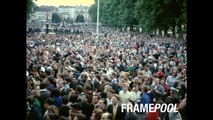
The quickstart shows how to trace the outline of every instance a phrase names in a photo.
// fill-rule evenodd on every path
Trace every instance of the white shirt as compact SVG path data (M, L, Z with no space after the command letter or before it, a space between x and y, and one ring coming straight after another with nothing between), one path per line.
M126 103L127 104L128 103L128 99L131 99L131 93L129 91L125 92L123 90L119 92L119 95L121 99L121 104Z
M150 78L151 77L151 73L148 69L147 73L144 69L142 72L143 76L146 76Z
M141 92L140 91L134 92L136 91L131 91L131 97L134 102L138 102L136 101L140 98Z
M113 104L113 120L115 120L115 118L117 110L118 104L115 106Z

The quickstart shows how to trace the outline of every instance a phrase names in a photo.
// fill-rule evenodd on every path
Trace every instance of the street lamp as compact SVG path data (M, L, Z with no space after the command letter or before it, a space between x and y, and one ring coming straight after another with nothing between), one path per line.
M99 40L99 3L100 5L99 1L100 0L98 0L97 13L97 24L96 28L97 40Z
M65 27L64 22L64 13L63 12L62 16L63 14L62 19L63 17L62 21L63 19L62 26L63 27Z
M49 28L48 19L48 15L49 15L46 9L46 34L50 33L49 32Z

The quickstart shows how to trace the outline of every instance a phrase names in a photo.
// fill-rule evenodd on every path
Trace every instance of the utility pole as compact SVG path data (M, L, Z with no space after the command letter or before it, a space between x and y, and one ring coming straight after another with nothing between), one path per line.
M46 8L46 34L50 33L49 32L49 28L48 19L48 12Z
M98 0L97 13L97 26L96 30L97 40L99 40L99 7L100 3L99 2L101 1Z

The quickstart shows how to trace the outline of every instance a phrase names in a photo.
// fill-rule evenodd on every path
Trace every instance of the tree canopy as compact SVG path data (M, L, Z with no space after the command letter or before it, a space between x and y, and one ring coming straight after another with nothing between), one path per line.
M27 0L27 5L26 9L27 19L30 19L31 16L33 12L34 12L36 7L37 7L35 3L33 2L36 0Z
M76 18L75 22L78 23L82 23L86 20L84 20L84 16L79 14Z
M140 27L142 28L144 32L151 33L156 32L156 30L163 31L166 35L168 31L169 30L173 31L173 35L175 35L175 33L180 33L185 30L182 29L182 25L186 25L186 0L100 0L100 14L99 19L101 23L107 26L112 27L130 27L130 31L135 26ZM97 16L97 0L95 0L95 3L91 6L89 10L89 14L92 20L92 22L96 22Z
M57 13L53 13L52 16L52 22L55 23L61 23L62 19L61 18Z

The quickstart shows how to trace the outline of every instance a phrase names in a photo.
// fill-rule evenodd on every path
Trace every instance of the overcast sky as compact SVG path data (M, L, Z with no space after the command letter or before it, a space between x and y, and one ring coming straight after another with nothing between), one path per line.
M78 7L81 3L82 6L89 6L93 4L94 2L94 0L38 0L34 2L39 6L43 5L54 6L58 7L60 5L70 6L74 6L78 5Z

